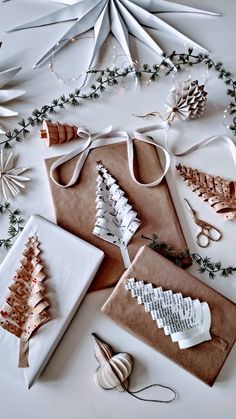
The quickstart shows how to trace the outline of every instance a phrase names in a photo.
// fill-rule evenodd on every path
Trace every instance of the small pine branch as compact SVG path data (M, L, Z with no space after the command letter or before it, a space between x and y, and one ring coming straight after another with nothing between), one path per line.
M25 221L21 216L21 210L19 209L12 210L11 208L11 204L7 202L3 203L5 204L0 204L0 214L2 215L6 213L8 214L9 225L8 228L8 236L5 238L0 238L0 247L2 247L8 250L11 248L13 241L18 234L23 230L23 225Z
M193 262L197 265L197 269L200 274L208 273L210 279L214 279L217 274L224 278L228 277L236 272L236 267L231 266L227 267L222 267L222 261L214 262L208 257L203 257L197 253L191 253L188 248L182 252L178 253L170 246L164 242L159 240L159 236L155 233L154 233L151 238L146 236L142 235L142 238L149 241L149 247L153 250L161 253L175 264L180 267L184 267L184 260L189 257L191 257Z

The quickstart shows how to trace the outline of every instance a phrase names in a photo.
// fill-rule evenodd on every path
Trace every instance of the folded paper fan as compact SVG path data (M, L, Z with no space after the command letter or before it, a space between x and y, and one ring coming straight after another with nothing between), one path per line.
M11 197L15 197L21 193L25 189L25 185L24 183L30 180L29 178L22 175L22 174L29 169L26 167L15 167L14 162L14 157L12 152L6 157L5 152L4 154L4 149L1 149L0 154L0 194L2 194L7 201Z
M0 312L0 326L20 339L19 364L17 365L21 368L28 367L28 363L29 341L33 333L49 320L50 316L48 312L49 302L45 295L45 288L44 283L46 276L44 272L40 257L39 243L36 236L29 238L26 244L20 261L21 265L19 269L17 269L13 279L14 281L9 287L10 292L3 307Z
M97 165L98 177L97 176L96 219L93 234L110 243L119 247L121 251L125 266L126 267L130 266L130 261L127 248L128 244L139 227L140 225L140 221L137 217L137 213L133 210L131 205L129 204L124 192L117 184L116 180L111 175L103 164L100 161Z
M179 172L182 178L191 189L193 191L197 193L204 201L209 203L219 214L223 214L226 220L234 219L236 216L236 181L232 181L226 180L218 176L215 177L201 172L196 169L193 169L190 167L183 166L180 164L175 167Z
M210 331L211 317L209 306L206 302L201 303L198 299L192 300L190 297L184 298L181 293L173 293L171 290L163 291L162 287L153 287L152 283L146 284L142 281L137 281L133 278L130 278L126 284L126 290L131 291L132 297L137 298L138 304L144 304L145 311L151 314L153 320L156 321L158 328L163 328L165 335L169 335L173 342L178 342L180 349L186 349L211 339Z

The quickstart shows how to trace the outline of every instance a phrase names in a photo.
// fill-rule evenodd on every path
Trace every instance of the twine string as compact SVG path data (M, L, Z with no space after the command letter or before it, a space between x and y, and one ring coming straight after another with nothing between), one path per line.
M156 383L149 385L142 388L138 390L134 391L130 391L129 388L125 390L127 393L139 400L147 402L162 403L170 403L176 400L177 398L177 392L173 389L171 387ZM172 398L168 400L154 399L149 399L140 397L136 395L136 394L144 391L150 388L154 388L152 387L160 387L169 390L173 393L173 397Z
M176 400L177 398L177 392L173 389L171 387L156 383L148 385L140 389L135 391L131 391L128 385L127 389L125 385L121 380L117 372L111 363L108 361L111 370L115 376L118 380L123 390L133 397L141 401L159 403L170 403ZM143 398L136 395L148 389L154 387L158 387L166 389L173 393L173 397L168 400L154 399Z

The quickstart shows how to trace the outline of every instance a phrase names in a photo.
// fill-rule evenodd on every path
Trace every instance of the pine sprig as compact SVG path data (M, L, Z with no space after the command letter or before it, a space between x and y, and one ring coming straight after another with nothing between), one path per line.
M210 278L213 279L215 278L216 274L218 274L223 277L228 277L234 273L235 271L236 273L236 267L231 266L227 267L222 267L222 263L220 261L218 262L214 262L208 257L204 257L204 258L200 255L196 253L192 253L191 256L193 260L197 265L198 267L198 271L202 274L206 272L208 273Z
M3 203L5 204L0 204L0 215L3 214L7 213L9 221L8 234L7 238L0 238L0 247L2 247L8 250L11 248L13 240L23 229L23 225L25 221L22 217L21 219L21 213L20 209L12 210L11 208L11 204L7 202Z
M197 265L198 272L201 274L208 272L209 278L213 279L216 277L216 273L222 277L228 277L236 271L236 267L231 266L227 267L222 267L222 262L214 262L208 257L203 257L196 253L191 253L189 249L186 249L178 254L173 248L166 243L160 240L158 234L154 233L151 238L146 236L141 235L143 239L149 240L149 247L153 250L158 252L162 254L178 266L182 268L186 265L186 258L191 257L192 261Z
M130 75L136 79L140 79L144 76L148 76L150 81L154 82L164 75L168 77L176 68L179 72L187 67L201 64L205 66L209 69L215 69L219 79L222 79L227 86L227 94L230 98L230 102L228 107L230 116L232 114L232 122L229 127L235 136L236 134L236 82L232 79L230 71L226 70L221 61L215 62L206 54L194 54L192 47L185 53L177 53L174 51L168 55L163 54L163 59L160 64L149 65L145 64L139 69L133 65L127 66L126 68L98 69L89 70L87 74L94 74L95 80L90 87L89 92L83 92L78 89L66 96L62 95L58 98L52 100L50 104L42 106L40 109L34 109L30 116L18 122L18 127L11 131L5 134L6 139L0 142L0 144L7 148L11 147L14 141L18 142L29 135L32 128L42 124L43 120L50 120L51 116L63 109L68 105L75 107L80 105L85 100L94 100L98 99L108 87L117 85L119 81Z

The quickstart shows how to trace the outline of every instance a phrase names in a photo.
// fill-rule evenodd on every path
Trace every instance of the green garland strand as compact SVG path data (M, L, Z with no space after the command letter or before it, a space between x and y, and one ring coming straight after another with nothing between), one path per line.
M149 240L149 247L153 250L159 252L181 268L185 266L185 262L188 257L191 257L193 262L197 264L198 272L201 274L208 272L209 278L213 279L216 277L216 273L222 277L228 277L236 271L236 267L231 266L227 267L222 267L222 262L214 262L208 257L203 257L196 253L191 253L189 249L186 249L179 253L175 251L175 249L159 239L159 235L154 233L151 238L143 235L142 236L143 239Z
M78 89L71 93L67 96L63 95L56 99L53 99L51 103L43 106L39 109L35 109L30 116L18 122L18 127L11 131L5 134L6 139L0 142L5 148L11 148L13 141L18 142L29 135L32 127L42 124L43 120L48 119L57 112L65 108L65 106L70 105L75 107L80 105L85 100L97 99L103 94L107 87L117 85L120 80L130 75L140 80L143 76L148 76L150 81L155 82L161 77L164 69L164 75L167 76L177 69L179 71L187 67L201 64L205 66L209 69L214 69L218 75L218 78L223 80L228 87L227 94L231 99L228 106L229 112L232 117L232 122L229 129L236 135L236 117L233 116L236 112L236 82L232 79L230 71L226 70L220 61L215 62L206 54L194 54L192 48L189 48L187 53L177 53L174 51L167 56L163 55L163 59L160 64L150 65L144 63L140 70L133 66L129 66L125 68L121 68L94 70L87 71L88 73L96 75L96 80L90 87L89 93L84 93Z

